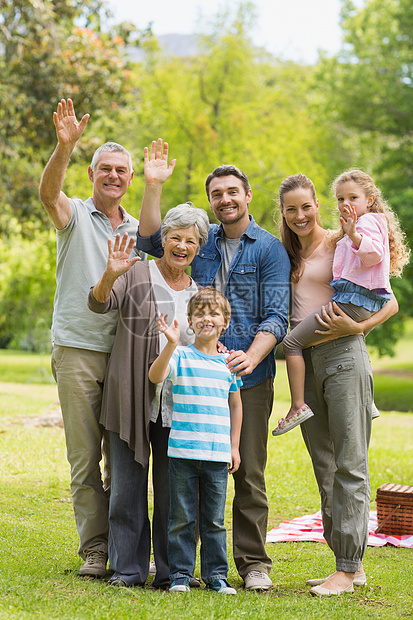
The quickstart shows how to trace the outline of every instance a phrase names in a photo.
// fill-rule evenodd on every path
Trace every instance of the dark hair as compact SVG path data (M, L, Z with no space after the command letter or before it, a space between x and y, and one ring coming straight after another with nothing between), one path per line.
M207 306L210 308L219 307L226 322L230 321L231 313L231 308L228 299L217 289L209 286L201 289L191 297L188 303L187 310L188 318L191 318L196 310L205 308Z
M246 194L251 189L248 178L243 171L242 171L234 165L221 165L213 170L208 176L205 182L205 186L208 199L210 198L209 193L209 187L212 180L214 178L225 176L234 176L242 181L243 187Z
M301 247L298 237L288 226L284 217L281 216L281 220L279 224L281 240L285 248L290 259L291 267L291 281L295 283L299 281L302 262L300 253ZM284 206L283 199L286 193L299 189L306 189L310 191L315 203L317 200L315 188L313 182L308 177L301 173L287 177L281 184L279 190L279 201L281 214ZM320 219L317 212L317 223L320 224Z

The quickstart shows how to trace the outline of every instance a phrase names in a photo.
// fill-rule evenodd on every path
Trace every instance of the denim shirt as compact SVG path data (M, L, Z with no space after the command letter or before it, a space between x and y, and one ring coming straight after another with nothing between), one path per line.
M279 344L287 333L290 287L289 283L290 263L286 252L280 241L270 233L258 226L250 214L250 224L241 237L240 245L231 263L224 293L231 305L231 318L229 326L221 340L228 350L248 350L258 330L272 332ZM201 286L213 286L215 278L222 261L220 241L224 235L222 225L211 224L207 243L202 247L192 263L191 277ZM243 376L243 389L257 385L269 377L275 377L275 348L260 362L250 375ZM153 235L144 239L137 234L137 248L154 256L162 256L161 228Z

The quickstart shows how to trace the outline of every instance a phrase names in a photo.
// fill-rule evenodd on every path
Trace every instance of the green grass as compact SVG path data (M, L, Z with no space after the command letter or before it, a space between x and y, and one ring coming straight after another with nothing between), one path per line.
M412 412L413 408L413 358L412 354L413 342L413 320L410 319L406 324L406 330L402 339L397 343L396 350L396 355L393 357L385 356L380 358L375 354L370 351L370 357L374 371L375 401L380 410L389 411L394 410L408 412Z
M413 406L413 372L408 376L402 376L395 374L381 374L375 373L374 377L375 395L375 401L379 410L390 411L395 410L407 412L412 412Z
M5 382L9 382L24 383L28 382L35 383L54 383L51 373L50 362L50 354L37 354L4 349L0 351L0 381Z
M154 619L182 620L196 618L204 620L226 618L266 619L270 618L348 620L408 618L413 616L413 550L389 548L368 548L364 562L369 586L359 589L352 595L320 600L309 595L305 580L311 577L327 574L334 569L332 554L326 544L306 543L268 544L267 549L274 562L271 576L275 585L271 593L263 594L243 591L230 553L230 582L239 590L236 597L221 597L202 591L193 591L187 595L174 595L145 588L118 589L107 585L105 581L83 580L76 575L81 560L76 556L77 538L70 498L68 465L65 458L64 434L62 428L29 426L27 422L38 416L43 416L56 406L56 386L10 383L0 385L0 618L23 620L27 618L74 620L93 619ZM267 471L267 483L270 506L270 528L285 519L319 510L319 499L309 458L303 444L299 430L295 430L282 437L269 439L269 457ZM377 486L387 481L413 483L413 417L397 413L385 413L374 423L370 456L373 500ZM284 414L287 403L280 398L281 387L278 391L270 428ZM226 513L230 550L232 485L230 483Z
M413 342L413 319L406 320L405 328L405 332L402 338L397 342L395 350L395 357L386 356L380 357L375 353L370 350L370 356L373 368L381 370L406 371L413 373L413 358L412 354Z
M368 587L357 589L354 595L324 600L312 598L304 582L309 578L334 571L333 557L327 545L311 543L287 543L266 545L274 562L272 576L275 586L269 594L243 592L230 552L230 582L239 590L236 597L218 597L199 590L183 596L139 588L119 589L108 586L105 581L81 580L76 573L81 561L76 554L77 537L70 497L69 468L66 458L63 428L33 426L26 423L50 413L58 404L56 385L50 384L50 356L0 350L0 442L0 617L21 620L28 618L57 619L174 619L199 618L203 620L226 618L348 619L413 617L413 550L388 547L367 549L364 565L368 576ZM384 413L374 422L370 458L373 509L376 488L385 482L413 484L413 416L400 414L394 410L411 410L413 399L413 359L411 355L413 340L413 321L411 321L404 339L398 343L395 357L379 359L372 355L372 364L375 371L375 401ZM269 437L269 455L267 471L267 488L270 507L269 528L283 520L319 510L319 498L310 462L298 429L280 438ZM271 429L285 413L289 397L285 366L279 361ZM226 513L229 549L231 545L231 509L232 489L230 484Z
M412 411L413 395L413 357L411 353L413 346L413 318L406 322L406 331L404 336L397 344L395 357L387 356L380 358L370 349L370 355L374 372L375 384L375 397L376 403L380 410ZM50 355L33 354L8 350L0 350L0 380L4 382L29 383L34 384L53 383L50 366ZM283 360L277 360L277 389L276 398L288 400L288 386L284 364Z

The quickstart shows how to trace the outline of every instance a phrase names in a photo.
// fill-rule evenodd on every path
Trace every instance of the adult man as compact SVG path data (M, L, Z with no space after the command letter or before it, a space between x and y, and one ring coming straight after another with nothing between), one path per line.
M235 491L233 506L233 545L234 559L239 573L244 580L246 589L268 589L272 585L269 575L272 561L265 552L268 512L264 473L267 457L268 421L272 410L275 369L275 348L285 335L288 322L289 290L289 259L280 241L256 224L248 210L253 195L246 175L234 166L219 166L206 178L206 190L211 209L221 225L211 224L208 240L192 263L192 276L199 285L213 285L222 291L230 301L232 312L230 324L222 339L229 351L228 366L243 377L242 397L243 407L243 420L240 445L241 466L234 475ZM157 204L148 202L141 211L138 244L139 250L160 253L160 216Z
M80 540L79 554L85 561L79 572L82 576L103 577L106 572L108 537L108 510L109 470L105 468L103 483L100 467L102 455L103 428L99 423L103 382L118 320L116 311L99 317L87 308L87 297L90 287L98 281L106 266L108 238L113 242L117 234L123 236L123 249L132 250L134 240L127 241L127 236L135 233L138 222L119 205L132 181L133 175L131 156L125 148L111 141L98 148L87 171L93 186L93 195L88 200L70 199L61 191L70 157L89 119L88 113L78 123L72 100L60 100L54 116L57 139L57 145L43 173L40 185L40 198L56 229L57 237L57 284L54 307L52 334L53 340L52 369L57 383L65 430L68 460L71 466L71 487L76 524ZM167 168L167 145L162 149L162 141L158 140L156 147L151 149L151 158L147 164L149 182L151 167L167 169L165 178L171 174ZM151 188L150 181L148 186L150 196Z

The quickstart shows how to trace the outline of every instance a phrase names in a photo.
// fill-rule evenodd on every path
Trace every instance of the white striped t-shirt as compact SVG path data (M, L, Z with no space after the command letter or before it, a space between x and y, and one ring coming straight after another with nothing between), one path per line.
M170 378L173 385L173 406L172 423L168 445L168 457L223 462L229 463L231 459L229 393L237 391L243 380L238 378L227 369L225 361L226 355L207 355L197 350L193 345L186 347L177 347L170 361Z

